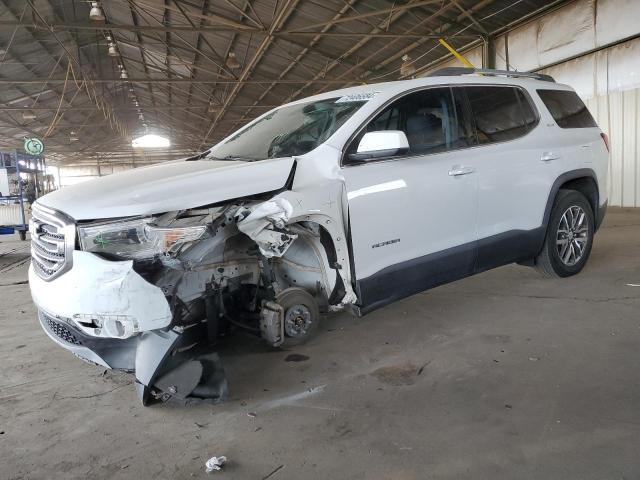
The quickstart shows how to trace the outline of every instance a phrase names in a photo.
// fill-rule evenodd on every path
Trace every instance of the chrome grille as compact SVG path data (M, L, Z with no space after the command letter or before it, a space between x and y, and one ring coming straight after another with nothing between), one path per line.
M36 274L45 280L50 280L60 275L71 268L72 254L75 243L75 228L73 220L60 212L44 207L37 203L33 205L30 227L32 264Z

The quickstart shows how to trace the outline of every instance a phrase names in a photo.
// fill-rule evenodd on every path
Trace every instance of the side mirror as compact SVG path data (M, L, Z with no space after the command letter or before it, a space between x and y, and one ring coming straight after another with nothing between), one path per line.
M384 131L375 131L366 133L362 138L357 149L357 153L347 155L348 160L355 162L365 162L374 159L392 156L406 153L409 149L409 144L406 135L403 131L395 130L388 130Z

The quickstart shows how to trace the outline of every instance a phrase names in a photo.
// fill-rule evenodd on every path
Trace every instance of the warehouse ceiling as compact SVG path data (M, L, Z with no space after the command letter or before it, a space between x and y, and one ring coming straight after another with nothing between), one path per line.
M149 163L201 151L273 106L313 94L352 85L394 80L419 75L447 57L447 50L437 42L441 37L457 48L480 44L488 37L565 2L536 0L406 0L104 0L98 3L105 19L90 20L91 2L76 0L0 0L0 127L0 149L19 148L25 136L44 137L49 160L62 166L89 163ZM172 145L169 149L140 151L131 148L131 139L147 132L170 137Z

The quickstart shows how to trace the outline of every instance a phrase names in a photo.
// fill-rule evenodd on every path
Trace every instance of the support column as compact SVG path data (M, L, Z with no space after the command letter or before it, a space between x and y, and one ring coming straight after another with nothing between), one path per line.
M482 64L482 68L489 69L496 69L496 58L495 41L495 37L487 36L483 38Z

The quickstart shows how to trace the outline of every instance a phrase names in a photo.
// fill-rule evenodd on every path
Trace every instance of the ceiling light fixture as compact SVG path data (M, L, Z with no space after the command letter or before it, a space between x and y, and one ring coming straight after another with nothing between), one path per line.
M110 43L108 47L108 55L112 57L116 57L119 55L115 45L116 44Z
M122 79L127 79L128 77L127 72L124 70L122 70L120 77Z
M166 138L158 135L152 134L146 134L133 140L132 143L133 148L166 148L170 146L170 141Z
M36 117L35 113L31 112L23 112L22 116L25 121L35 120L36 118Z
M89 18L94 21L104 21L105 17L101 7L100 8L99 2L93 2L91 3L92 7L89 14Z

